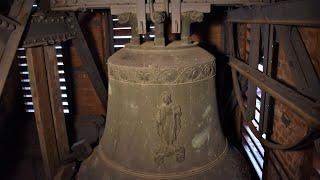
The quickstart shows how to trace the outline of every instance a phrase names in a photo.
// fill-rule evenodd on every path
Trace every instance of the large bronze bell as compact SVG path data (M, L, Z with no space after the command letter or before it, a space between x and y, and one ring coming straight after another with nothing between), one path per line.
M110 180L167 179L190 180L235 179L248 179L248 170L242 156L230 146L222 132L219 121L216 98L215 80L216 66L214 57L206 51L194 44L183 44L178 40L164 47L154 46L153 42L147 42L141 45L128 45L109 58L108 62L109 84L109 99L106 129L99 145L94 152L82 165L77 179L99 180L103 179Z

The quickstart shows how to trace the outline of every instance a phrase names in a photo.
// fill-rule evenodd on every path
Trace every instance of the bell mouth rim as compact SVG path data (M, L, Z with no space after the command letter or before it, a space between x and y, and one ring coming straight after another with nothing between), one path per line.
M97 155L101 157L105 166L121 173L127 174L127 175L141 178L154 179L172 179L192 177L206 172L209 171L219 164L227 155L230 150L230 148L229 143L227 139L225 139L225 146L223 150L220 155L216 158L201 166L187 170L182 171L180 172L162 173L144 172L130 169L121 165L114 161L110 159L100 150L96 151Z
M141 44L137 44L131 43L126 44L125 47L126 49L143 50L155 50L159 51L164 50L162 51L174 50L190 48L197 47L199 43L197 42L192 43L188 44L187 44L180 40L178 40L170 43L165 46L159 46L155 45L153 41L148 41Z

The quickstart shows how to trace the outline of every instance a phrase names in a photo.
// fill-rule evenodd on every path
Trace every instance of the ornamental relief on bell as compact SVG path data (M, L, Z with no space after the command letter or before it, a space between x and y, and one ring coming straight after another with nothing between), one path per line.
M170 158L174 158L176 162L180 163L185 160L185 147L177 142L180 134L182 117L181 105L175 104L172 100L171 94L167 92L163 92L161 96L161 104L158 106L155 120L156 124L156 132L159 138L159 142L157 144L155 148L154 155L154 160L156 164L160 167L165 164L166 159Z
M119 66L114 65L110 64L108 65L109 79L117 80L119 81L135 83L144 84L178 84L194 82L204 80L215 76L216 71L215 68L215 60L207 63L201 64L195 66L175 68L163 68L165 69L157 68L151 68L153 67L145 68L135 68Z

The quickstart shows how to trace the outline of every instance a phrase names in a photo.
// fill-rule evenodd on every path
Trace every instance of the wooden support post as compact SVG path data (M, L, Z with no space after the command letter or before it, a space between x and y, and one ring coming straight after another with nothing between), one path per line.
M273 71L272 70L274 65L273 60L273 44L274 40L273 36L274 34L274 26L272 25L264 25L263 28L263 34L262 38L263 48L263 57L264 55L263 62L263 73L272 78ZM270 114L271 116L273 111L272 106L272 97L264 91L262 91L261 99L260 114L260 119L259 130L261 134L266 133L266 132L268 128L269 120Z
M59 167L59 156L55 131L50 101L49 87L47 79L46 65L45 65L43 48L41 47L27 49L27 59L32 97L33 102L35 111L35 118L37 126L40 145L44 165L44 169L47 177L49 179L53 178Z
M114 52L114 45L113 34L114 36L113 29L113 23L112 16L110 10L107 10L103 15L103 23L104 37L105 41L104 42L105 58L109 58Z
M58 68L57 64L56 51L54 46L46 46L48 47L44 47L44 58L46 66L47 78L48 85L49 89L50 100L51 106L54 125L57 143L58 150L61 162L64 159L69 152L69 147L66 127L64 114L63 109L61 94L59 78Z
M249 66L257 70L259 62L260 55L259 57L260 51L260 25L258 24L253 24L251 25L250 38L250 43L249 62ZM246 119L250 120L254 119L255 115L256 100L256 96L257 86L253 83L250 80L248 83L247 97L248 95L247 104Z
M227 50L227 54L232 57L235 57L234 39L233 30L233 23L228 23L226 24L227 34L227 47L226 45Z
M233 28L234 27L233 23L228 22L227 24L226 22L227 37L226 35L227 43L226 47L227 49L227 55L228 53L230 57L234 57L235 55L234 35ZM242 137L242 120L246 118L245 117L243 113L242 116L243 119L239 118L236 118L235 121L236 137L239 142L241 142L243 138ZM242 94L237 94L237 92L241 92L240 89L239 83L237 80L235 83L235 77L237 77L237 73L235 70L231 69L232 71L233 81L234 87L233 87L234 89L232 93L236 96L237 100L239 100L239 96L242 96ZM241 105L243 104L238 102L238 104L241 112L244 112L244 108ZM234 90L236 89L240 91L238 91Z
M19 1L15 1L9 13L9 17L13 19L20 24L16 27L16 28L11 34L8 40L5 48L1 57L0 58L0 97L2 95L5 83L9 73L12 64L16 53L16 49L18 48L19 43L27 22L29 16L31 12L32 6L34 0L24 0L23 2Z
M273 57L274 47L273 48L274 40L274 25L263 25L262 41L263 47L263 74L264 74L272 78L273 73L275 70L273 61ZM269 127L271 123L271 118L273 118L274 106L274 101L272 97L267 93L263 90L262 90L260 110L260 114L259 129L260 135L261 137L263 133L267 135L267 139L270 139L270 131L271 131ZM274 164L270 164L271 160L267 160L271 158L270 152L271 153L272 153L270 149L264 147L265 151L264 157L263 172L263 179L268 179L268 166Z
M49 46L47 47L40 47L27 49L27 58L32 96L35 112L35 116L40 144L44 165L45 172L48 179L52 179L55 175L63 160L69 152L69 147L62 102L58 70L55 46Z

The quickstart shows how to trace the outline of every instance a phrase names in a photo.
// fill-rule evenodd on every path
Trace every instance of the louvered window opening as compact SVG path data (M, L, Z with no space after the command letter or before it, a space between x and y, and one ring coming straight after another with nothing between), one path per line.
M19 47L16 52L16 56L18 60L19 71L23 97L25 107L25 111L29 113L34 113L34 109L33 105L31 89L29 75L27 60L26 52L26 48ZM69 103L67 97L67 90L65 74L65 69L63 61L62 46L58 45L56 46L55 47L56 51L57 63L58 69L61 94L63 109L64 113L66 114L70 113L69 108L68 109ZM36 1L33 5L33 10L31 11L36 11L38 7Z
M124 45L128 43L129 43L131 38L132 38L131 33L131 27L127 25L118 24L119 20L116 16L113 16L113 29L114 37L113 35L114 46L114 50L116 51L126 46ZM154 33L154 28L155 28L151 23L149 26L149 30L150 30L147 34L142 36L143 39L147 41L148 40L153 40L155 36Z
M17 52L17 56L19 63L18 63L20 75L22 86L23 95L25 107L26 112L30 113L34 113L34 109L32 99L31 89L29 75L28 66L27 62L26 49L24 48L18 48ZM65 114L69 113L69 109L68 107L69 105L67 97L67 90L65 74L64 67L62 51L62 46L55 46L56 52L56 56L58 61L57 64L59 71L58 70L59 76L60 88L61 92L62 104L64 108L64 110L63 110Z
M262 145L247 125L246 126L244 123L242 132L243 138L243 146L255 170L260 180L263 176L264 157L265 151ZM261 108L261 101L262 93L261 89L257 86L256 93L256 94L255 116L253 120L251 120L251 122L258 131L259 128L259 124L260 118L261 112L260 114ZM257 68L258 68L259 71L263 72L263 65L259 64ZM261 136L266 139L266 137L265 133Z
M20 47L17 51L17 57L19 61L19 68L22 86L25 108L26 112L30 113L34 113L30 83L28 68L26 56L26 49ZM118 23L119 19L115 16L113 16L113 30L114 34L113 38L115 51L125 47L125 44L129 43L131 38L132 38L131 33L131 26L122 25ZM65 69L63 61L62 46L55 46L58 61L57 65L59 69L59 78L62 101L62 104L64 108L64 113L66 114L70 112L68 107L69 105L68 101L67 88L65 74ZM142 37L146 40L148 39L151 40L154 38L154 26L150 25L149 27L151 32ZM37 5L33 5L34 8L37 8Z
M243 145L246 152L257 174L260 179L262 179L263 166L264 162L264 154L265 152L263 147L259 141L247 125L244 125L243 128L242 134L244 138ZM256 128L257 129L259 129L259 123L261 100L261 89L257 87L256 109L255 110L255 117L252 121L252 122Z

